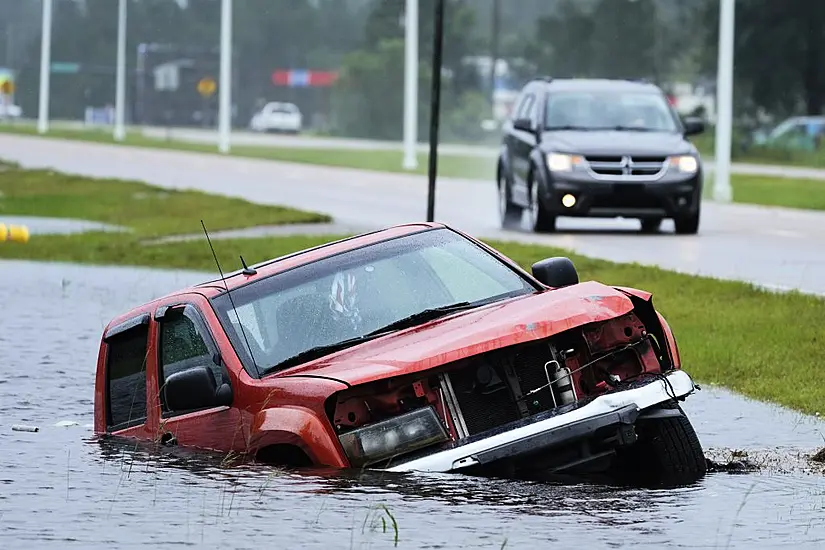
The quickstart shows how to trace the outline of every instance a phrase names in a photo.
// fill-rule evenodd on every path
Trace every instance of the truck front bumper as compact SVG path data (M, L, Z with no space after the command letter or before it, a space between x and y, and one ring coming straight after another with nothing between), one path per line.
M660 409L657 405L688 396L696 387L687 372L677 370L666 375L652 379L639 386L605 394L571 411L507 429L503 427L494 434L455 443L449 448L399 463L385 469L394 472L448 472L492 465L501 461L522 459L532 456L550 453L557 449L598 438L601 455L611 454L613 448L634 443L636 439L634 426L639 419L654 417L681 416L679 409ZM566 467L598 458L598 452L565 463ZM565 467L557 467L560 472Z

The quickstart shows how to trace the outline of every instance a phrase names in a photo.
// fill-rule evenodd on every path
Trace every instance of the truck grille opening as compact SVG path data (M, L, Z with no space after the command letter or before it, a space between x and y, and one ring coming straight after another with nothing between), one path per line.
M443 382L454 397L451 405L453 416L460 418L464 428L459 438L473 436L500 426L547 411L583 398L602 394L619 381L625 381L646 373L661 372L662 360L644 327L633 312L619 318L603 323L581 327L553 337L497 350L466 359L443 374Z

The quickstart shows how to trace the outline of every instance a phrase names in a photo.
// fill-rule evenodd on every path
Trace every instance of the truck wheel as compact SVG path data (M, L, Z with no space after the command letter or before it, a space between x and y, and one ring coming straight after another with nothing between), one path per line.
M639 439L635 444L620 453L617 457L617 476L635 484L647 486L680 486L692 484L702 479L707 471L707 464L701 444L694 429L686 416L643 420L637 422L636 429ZM680 406L673 404L670 408L681 410Z

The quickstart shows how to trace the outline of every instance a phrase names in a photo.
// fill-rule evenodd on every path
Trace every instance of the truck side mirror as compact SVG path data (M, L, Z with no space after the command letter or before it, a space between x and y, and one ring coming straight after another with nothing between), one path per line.
M206 366L197 366L174 373L167 378L161 390L162 396L169 410L178 412L231 405L233 398L231 386L226 383L217 386L213 372Z
M542 283L552 288L559 288L578 284L579 280L577 271L573 263L569 258L563 257L554 257L542 260L533 264L532 269L533 276Z

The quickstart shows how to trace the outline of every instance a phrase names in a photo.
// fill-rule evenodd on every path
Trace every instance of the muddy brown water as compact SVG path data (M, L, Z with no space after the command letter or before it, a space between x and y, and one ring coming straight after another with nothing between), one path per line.
M181 286L213 276L129 268L107 268L0 261L0 548L127 548L150 544L158 548L189 546L204 548L623 548L825 548L825 477L810 469L805 457L824 443L825 422L706 387L684 404L709 455L720 460L743 453L761 469L747 473L713 473L696 486L674 490L622 490L590 484L567 485L491 480L454 475L354 475L332 472L289 473L254 465L228 467L221 458L178 450L173 454L95 440L91 432L95 362L101 329L111 317L127 308ZM11 431L13 424L38 425L37 433Z

